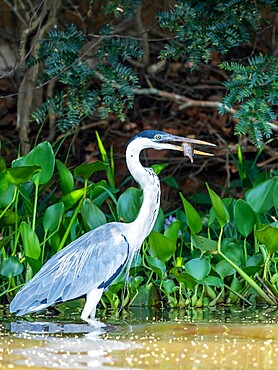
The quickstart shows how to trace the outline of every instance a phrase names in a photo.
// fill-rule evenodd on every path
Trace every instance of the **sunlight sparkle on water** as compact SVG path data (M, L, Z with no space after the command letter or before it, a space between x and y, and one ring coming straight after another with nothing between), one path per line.
M22 332L18 329L20 322L13 325L17 330L12 332L8 328L8 322L2 327L0 341L0 369L13 369L24 370L34 366L38 370L43 370L56 368L63 369L96 369L100 370L121 369L232 369L269 369L273 370L278 360L278 336L277 313L275 310L267 315L261 312L255 316L250 313L235 312L237 317L231 315L218 317L205 318L198 312L189 316L170 318L150 316L146 319L131 316L121 320L106 319L107 328L95 331L84 324L60 323L51 322L48 327L46 322L42 323L31 323L21 322L24 328ZM44 330L52 330L53 332L38 333L39 324L44 326ZM61 332L55 331L56 325ZM27 330L29 324L31 329Z

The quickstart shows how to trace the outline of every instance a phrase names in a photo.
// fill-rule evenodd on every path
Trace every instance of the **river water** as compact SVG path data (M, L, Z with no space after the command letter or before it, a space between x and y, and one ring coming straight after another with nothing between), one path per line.
M96 369L100 370L127 369L233 369L269 369L273 370L278 369L278 313L277 308L244 309L219 307L214 309L157 311L144 309L134 309L128 312L123 310L120 314L113 312L108 313L97 312L105 326L91 327L78 319L79 312L69 312L63 317L59 316L53 317L38 316L17 320L7 314L0 317L0 369L39 369Z

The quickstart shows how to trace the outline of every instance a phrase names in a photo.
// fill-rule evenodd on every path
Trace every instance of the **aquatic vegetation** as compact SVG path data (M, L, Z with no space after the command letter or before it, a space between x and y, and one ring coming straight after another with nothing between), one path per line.
M122 275L115 281L101 301L103 306L116 308L130 306L195 307L213 306L219 304L253 304L265 302L271 306L278 303L278 276L277 263L278 239L277 234L278 180L274 173L267 173L260 177L253 168L253 176L248 173L239 155L237 164L241 169L240 173L244 199L222 198L207 184L210 206L202 206L202 211L197 210L198 204L180 194L181 199L180 208L166 217L161 209L153 230L145 242L140 254L134 259L127 282ZM115 185L113 152L108 153L97 135L102 160L89 164L81 164L72 171L56 158L54 151L48 142L39 143L28 155L16 159L8 169L2 157L0 161L0 224L1 230L0 251L0 277L2 289L1 295L3 302L9 301L18 289L40 269L43 263L59 250L85 232L107 222L123 220L128 223L136 217L141 205L142 195L139 189L130 187L119 196ZM93 179L94 173L105 170L106 178L94 183ZM153 169L159 173L163 168L157 164Z

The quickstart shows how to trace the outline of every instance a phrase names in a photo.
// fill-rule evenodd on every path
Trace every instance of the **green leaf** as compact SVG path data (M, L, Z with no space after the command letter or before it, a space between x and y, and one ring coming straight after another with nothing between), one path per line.
M208 277L204 277L206 278L202 280L202 284L208 286L214 286L218 288L222 287L224 284L223 280L218 277L214 276L206 276Z
M275 188L278 180L277 178L273 178L263 182L252 188L247 192L245 196L246 200L251 207L252 207L254 211L259 213L262 214L268 212L274 205L274 201L273 197Z
M194 246L199 249L203 252L209 251L211 252L217 250L217 246L218 246L217 242L211 239L198 235L191 234L191 241Z
M11 278L18 275L22 273L23 269L23 265L16 256L10 256L12 257L4 258L3 259L0 265L0 274L7 277L7 278Z
M100 161L95 161L97 162L89 163L90 164L85 163L80 165L74 169L74 175L77 176L82 177L86 179L89 179L92 175L93 173L98 171L105 170L108 166L107 164Z
M48 207L45 212L43 216L43 225L45 232L52 232L57 228L64 211L65 208L63 203L61 202L60 202L55 204Z
M265 245L267 249L269 254L276 252L278 252L278 229L269 225L266 226L254 232L258 240Z
M83 197L84 193L84 189L82 188L83 189L78 189L71 192L62 197L62 201L65 207L65 209L66 211L70 209Z
M167 228L164 233L164 237L165 236L170 239L176 244L178 237L181 225L181 222L178 220L176 220L172 222L171 223Z
M162 164L153 164L151 167L158 176L162 171L162 170L168 166L168 164L166 163Z
M105 215L90 199L86 198L83 202L81 208L81 212L84 222L87 226L89 230L95 229L96 228L101 225L105 224L107 221Z
M138 214L142 203L142 194L141 190L138 189L133 187L130 187L120 196L118 201L117 208L118 214L120 218L121 219L122 219L126 222L130 222L134 221Z
M156 257L154 257L146 255L145 257L148 264L155 273L162 279L166 271L166 266L164 262Z
M157 218L154 225L153 230L154 231L161 233L163 232L165 222L165 218L163 210L160 207L159 210Z
M242 246L238 245L238 244L233 242L229 242L229 243L223 245L222 247L222 251L225 255L239 266L243 264L244 263L244 259L243 250Z
M224 227L230 220L230 217L228 212L223 202L219 196L211 189L210 188L208 184L206 184L212 204L213 209L215 213L215 215L220 225L220 227Z
M223 280L226 276L228 276L233 275L235 272L235 270L227 261L223 260L219 262L218 262L216 266L216 271Z
M234 217L236 225L236 226L238 230L242 236L246 237L252 232L257 220L255 214L253 210L248 203L241 199L238 199L235 205L234 210Z
M273 193L273 202L275 207L278 208L278 181L277 184L275 186Z
M10 168L6 171L9 181L17 186L32 179L33 176L40 171L40 166L34 165L32 166L25 166Z
M26 256L26 260L30 266L32 270L33 274L35 274L41 269L42 265L42 264L39 260Z
M39 240L36 234L32 229L29 224L23 221L20 225L20 230L22 238L25 254L25 256L37 259L40 257L41 251Z
M176 249L176 245L172 240L161 234L154 231L152 231L149 235L148 237L149 249L152 256L156 257L160 260L164 262L168 261L173 255L174 254Z
M15 189L15 185L8 181L7 177L5 173L0 173L0 209L4 209L5 208L12 202L14 195Z
M194 258L187 262L184 267L185 267L185 272L189 274L194 277L197 281L202 281L209 273L211 269L211 265L210 264L207 260L198 258Z
M173 290L175 287L176 286L174 281L172 279L168 279L166 280L162 280L162 285L164 290L167 296L167 294L169 294L173 293Z
M198 284L197 283L196 279L193 276L189 274L184 271L184 267L175 267L171 269L171 271L172 273L177 280L179 282L184 284L185 288L190 289L191 289Z
M180 197L181 197L186 215L187 219L188 225L191 231L192 232L190 233L197 234L201 231L202 227L202 221L199 215L193 206L185 199L181 193L180 192Z
M40 167L41 171L32 177L32 181L37 185L41 185L47 183L52 177L54 169L54 161L55 159L53 150L49 142L43 142L39 144L26 155L13 161L12 167L33 166L35 165Z
M60 185L63 195L65 195L73 191L74 189L74 179L72 174L70 171L60 160L56 159L56 164L58 171L60 183Z

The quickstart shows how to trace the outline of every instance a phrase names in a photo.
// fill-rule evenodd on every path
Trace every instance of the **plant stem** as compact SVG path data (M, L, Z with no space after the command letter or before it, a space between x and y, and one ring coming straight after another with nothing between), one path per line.
M35 230L36 222L36 218L37 208L38 198L39 184L35 183L35 193L34 206L33 213L32 228L34 232Z
M57 250L58 253L63 247L69 234L77 216L81 208L83 202L86 197L87 189L88 179L85 179L84 188L84 192L83 196L79 202L79 203L74 213L73 217L72 217L64 235L60 244Z
M16 197L17 189L16 187L15 189L12 200L8 205L2 212L0 215L0 219L2 218L5 213L10 207L13 203Z
M268 296L254 280L249 276L238 266L224 254L222 253L221 248L221 242L224 228L222 225L220 232L218 240L218 254L226 260L239 274L262 298L269 304L271 305L275 305L276 303L271 299Z
M244 245L243 243L244 251L244 257L245 263L246 265L248 257L247 252L247 239L245 236L244 241Z

